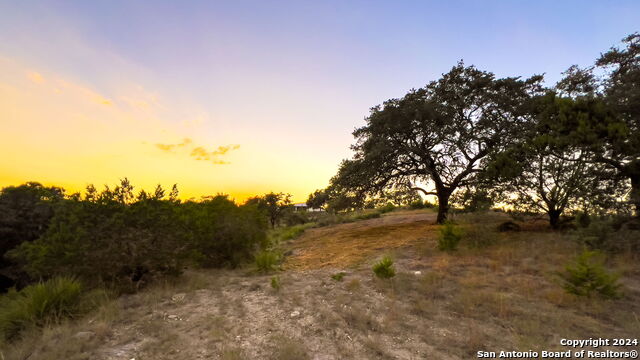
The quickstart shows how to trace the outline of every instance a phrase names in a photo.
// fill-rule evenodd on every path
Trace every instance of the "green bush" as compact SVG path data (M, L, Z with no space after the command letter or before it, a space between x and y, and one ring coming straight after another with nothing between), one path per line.
M185 232L188 237L187 247L191 253L196 255L192 258L200 265L206 267L223 267L227 266L234 267L247 260L251 259L256 248L260 245L264 248L267 244L267 223L263 212L254 204L238 206L226 196L220 195L201 202L188 202L182 205L182 220Z
M409 207L412 209L421 209L425 208L425 203L421 200L415 200L409 204Z
M341 272L331 275L331 278L336 281L342 281L344 277L347 274L344 272Z
M307 229L316 225L316 223L305 223L307 224L296 225L288 227L277 227L274 229L270 229L267 234L267 239L266 243L261 247L264 249L274 247L276 247L284 241L290 240L298 237L304 233Z
M584 251L573 263L565 267L565 272L560 274L563 281L563 287L568 292L580 296L590 297L595 293L605 298L618 298L620 294L619 290L620 286L617 282L618 276L610 273L605 270L601 254L594 251Z
M611 250L611 240L614 234L614 230L610 222L602 219L597 219L590 221L587 226L578 228L574 233L577 239L582 243L586 245L591 249L605 251Z
M293 226L283 229L281 233L280 239L283 240L288 240L296 238L303 234L306 230L306 229L310 227L310 224L305 224L301 225L297 225Z
M579 227L573 233L574 238L582 244L586 245L589 249L613 253L638 253L640 250L640 231L634 229L633 222L622 218L594 218L591 218L586 227ZM617 224L622 221L622 225Z
M82 279L88 286L99 286L103 284L122 292L134 291L155 278L162 276L179 274L185 262L208 267L234 266L251 259L258 245L266 243L266 231L267 225L265 215L254 206L239 206L225 196L216 196L199 202L189 201L182 204L171 197L163 200L164 192L159 186L153 196L141 191L136 199L132 191L132 186L125 180L113 190L106 188L102 193L88 192L84 200L77 196L56 203L54 215L46 232L35 241L23 243L9 254L34 278L47 278L58 275L70 274Z
M255 255L255 263L258 271L263 272L268 272L276 270L277 265L280 259L280 257L276 253L269 251L262 251Z
M390 212L394 210L395 210L396 206L392 203L391 204L390 202L385 205L379 208L378 211L382 214Z
M586 228L590 225L591 221L591 218L589 214L585 212L577 212L575 216L575 220L579 228Z
M372 269L376 276L380 278L385 279L390 278L395 276L395 270L393 265L394 263L392 259L388 256L384 256L379 262L374 265Z
M275 291L279 291L281 287L281 281L279 277L277 276L273 276L270 281L271 286Z
M70 277L56 277L47 281L30 285L19 291L13 290L0 298L0 332L5 339L12 339L19 335L20 331L26 328L34 326L42 326L59 322L66 318L73 317L80 314L82 307L82 287L79 281Z
M512 221L508 220L508 221L501 222L496 229L500 232L509 232L513 231L516 232L521 230L521 227L516 223Z
M436 209L437 211L437 205L426 200L424 202L424 207L430 209Z
M498 241L498 235L495 228L490 224L472 224L474 225L467 226L463 234L463 238L465 239L465 243L472 248L484 248L490 246L494 244Z
M380 212L367 212L369 213L364 213L356 216L355 219L360 220L364 220L376 218L380 218L381 216Z
M73 199L59 205L46 233L35 241L23 244L10 255L22 263L27 272L35 278L46 278L54 275L71 274L81 278L91 285L107 283L123 290L132 290L150 278L162 274L175 274L180 272L180 256L183 250L180 245L182 240L175 210L171 204L161 201L147 200L128 205L117 202L102 202L81 201Z
M307 211L286 211L283 216L283 221L286 226L291 226L304 224L312 221L311 217Z
M440 227L439 232L438 245L438 249L442 251L452 251L456 250L457 246L460 241L462 237L462 230L455 224L453 222L447 221Z

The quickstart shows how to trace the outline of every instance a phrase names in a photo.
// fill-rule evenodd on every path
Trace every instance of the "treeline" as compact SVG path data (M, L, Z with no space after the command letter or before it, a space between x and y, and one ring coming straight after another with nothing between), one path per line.
M563 215L572 213L631 216L640 214L640 34L636 33L625 37L621 47L615 47L604 53L588 68L570 67L559 82L552 87L544 87L543 76L498 78L492 73L459 63L439 79L419 89L414 89L401 98L388 100L372 108L364 126L355 130L354 157L344 161L328 187L310 195L308 203L316 207L343 209L363 207L369 200L389 191L416 191L438 198L438 223L445 223L450 207L476 207L497 204L522 212L546 213L553 228L560 228Z
M34 282L58 276L70 276L78 278L91 287L105 287L120 291L133 291L160 276L180 273L185 266L219 267L234 266L251 259L254 253L266 240L268 217L261 197L240 206L223 195L204 198L200 201L179 201L176 185L168 194L159 185L152 194L144 191L134 192L134 188L125 177L113 190L106 186L101 192L89 185L85 194L66 195L60 187L46 187L34 182L18 186L6 187L0 191L0 270L3 290L16 285L18 289Z

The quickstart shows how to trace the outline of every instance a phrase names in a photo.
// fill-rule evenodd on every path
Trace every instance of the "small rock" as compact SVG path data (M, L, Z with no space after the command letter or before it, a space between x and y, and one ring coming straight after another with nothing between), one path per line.
M77 333L72 337L81 340L87 340L93 338L95 335L95 333L90 331L82 331Z
M296 310L294 311L290 314L291 319L292 318L295 318L299 316L300 316L300 312Z
M179 320L179 317L176 315L168 315L167 319L168 318L170 320Z
M420 271L414 271L414 275L416 275L417 276L422 274L422 272Z
M181 302L185 299L186 295L185 293L177 293L171 297L171 300L174 302Z

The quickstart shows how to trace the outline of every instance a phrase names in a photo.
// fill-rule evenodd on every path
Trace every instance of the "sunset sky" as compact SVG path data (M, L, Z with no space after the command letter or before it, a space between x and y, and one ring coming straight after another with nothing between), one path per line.
M126 175L138 189L178 183L183 199L225 192L237 200L271 191L291 193L295 201L304 201L311 191L325 187L342 159L349 156L353 129L362 125L370 107L438 78L460 59L501 76L545 74L550 85L572 64L587 65L626 35L640 29L640 2L636 1L230 1L26 1L0 0L0 187L34 181L65 187L69 192L83 189L88 184L113 184Z

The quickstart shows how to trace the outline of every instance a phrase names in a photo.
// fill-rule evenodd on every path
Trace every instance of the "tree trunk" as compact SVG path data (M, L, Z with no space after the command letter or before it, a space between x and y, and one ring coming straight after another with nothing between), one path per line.
M445 222L447 219L448 212L449 208L449 204L450 192L439 192L438 196L438 205L437 224L441 224Z
M558 229L559 225L560 216L562 212L562 211L551 208L548 212L549 217L550 225L552 229Z

